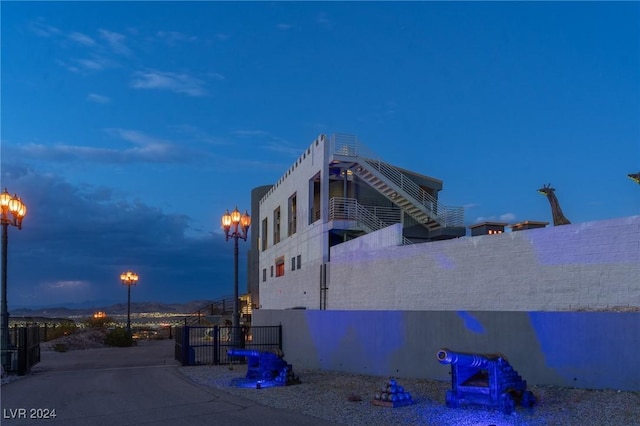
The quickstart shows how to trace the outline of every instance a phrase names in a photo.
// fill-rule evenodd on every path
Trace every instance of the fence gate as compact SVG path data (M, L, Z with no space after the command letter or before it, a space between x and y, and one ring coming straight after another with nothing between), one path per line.
M231 364L245 362L244 358L238 357L228 357L227 350L234 347L231 337L235 328L229 326L184 326L175 328L175 359L181 362L182 366ZM238 347L246 349L265 351L277 349L282 350L282 325L272 326L237 327L240 337Z
M32 366L40 362L40 331L38 326L28 326L24 327L13 327L9 330L10 342L10 347L3 354L3 359L7 356L7 370L11 372L17 372L18 375L23 375L30 372Z

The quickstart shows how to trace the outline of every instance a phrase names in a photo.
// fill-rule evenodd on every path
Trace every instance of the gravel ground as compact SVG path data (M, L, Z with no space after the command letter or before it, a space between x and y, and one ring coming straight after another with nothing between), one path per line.
M506 425L619 426L640 426L640 392L629 392L576 389L550 386L529 386L538 401L533 408L517 407L513 414L506 415L496 410L478 406L465 406L455 409L446 408L445 395L451 384L447 382L416 379L396 379L411 394L414 404L395 408L375 406L371 403L377 390L387 383L389 378L310 370L295 370L301 380L301 384L284 387L276 387L260 389L232 387L232 381L243 378L246 373L246 366L208 366L180 367L181 372L190 379L200 384L213 387L272 407L287 409L342 424L353 425L371 425L494 426Z

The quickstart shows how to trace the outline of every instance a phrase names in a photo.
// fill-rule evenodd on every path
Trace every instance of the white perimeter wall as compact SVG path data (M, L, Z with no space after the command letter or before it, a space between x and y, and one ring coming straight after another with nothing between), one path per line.
M399 231L393 227L332 247L329 268L328 310L444 310L533 311L575 310L581 308L602 309L614 306L640 306L640 216L622 218L499 234L396 247L393 237L387 234ZM294 299L283 305L295 306Z

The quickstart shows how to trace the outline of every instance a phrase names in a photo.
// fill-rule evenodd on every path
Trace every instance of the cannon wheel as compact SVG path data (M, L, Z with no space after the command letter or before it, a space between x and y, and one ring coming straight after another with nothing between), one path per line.
M515 407L515 402L511 394L507 393L504 393L500 395L499 400L499 409L505 414L510 414L514 411Z
M527 390L523 392L521 401L521 405L525 407L533 407L533 406L536 402L536 398L534 394L530 391Z
M446 393L446 399L445 397L446 402L446 406L450 408L457 408L458 406L458 401L456 397L456 396L452 390L448 390Z

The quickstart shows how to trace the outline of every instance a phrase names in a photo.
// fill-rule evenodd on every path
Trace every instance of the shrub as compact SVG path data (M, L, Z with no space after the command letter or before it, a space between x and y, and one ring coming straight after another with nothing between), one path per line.
M57 352L66 352L68 349L67 345L64 343L55 343L54 345L53 343L52 349Z
M77 332L77 327L75 323L60 323L62 324L47 325L46 338L45 340L47 341L59 338L64 336L71 335Z
M105 344L110 346L125 347L133 345L133 339L131 335L126 328L117 327L107 333L105 341Z

